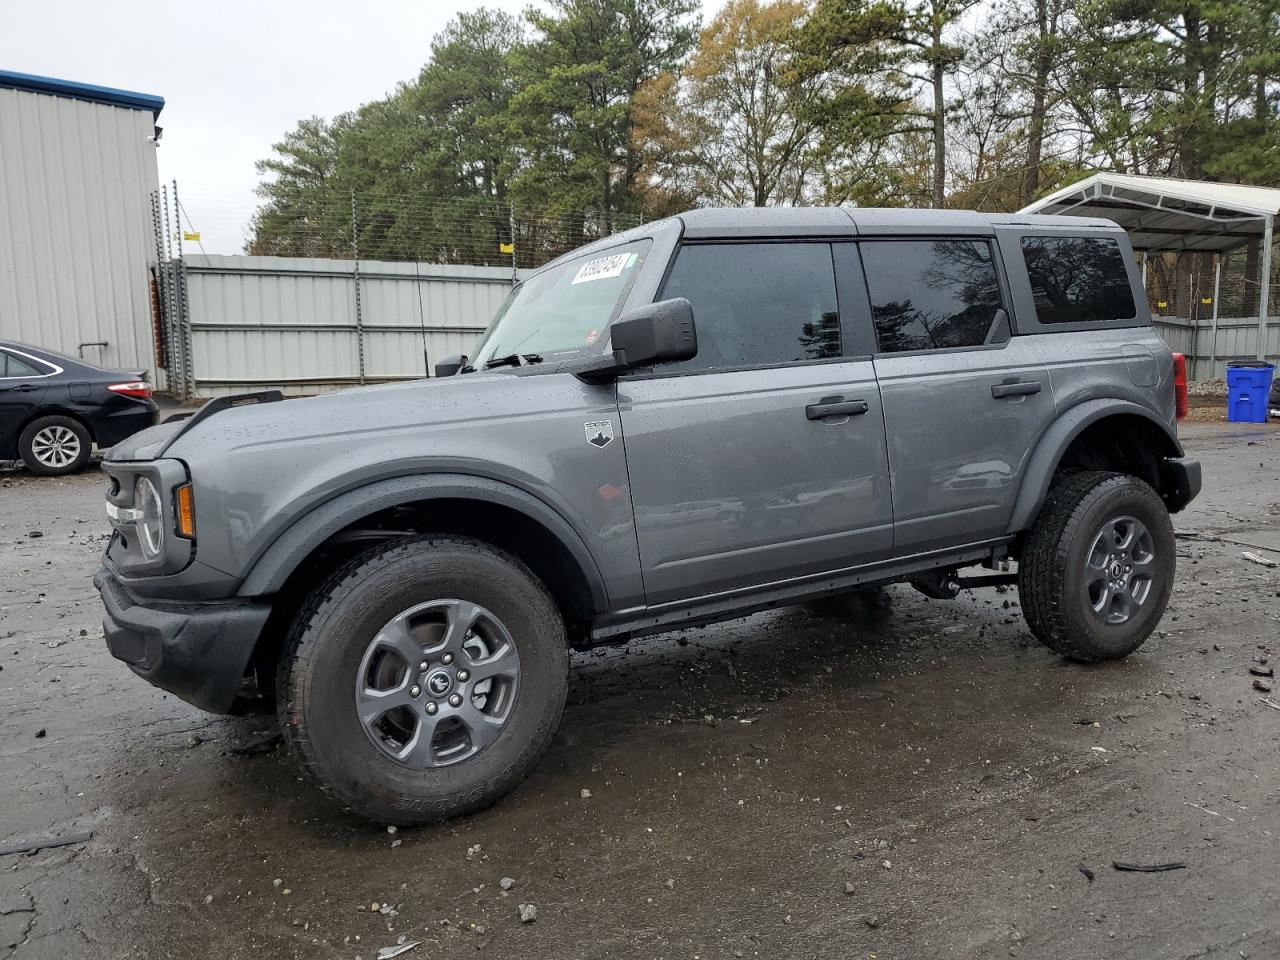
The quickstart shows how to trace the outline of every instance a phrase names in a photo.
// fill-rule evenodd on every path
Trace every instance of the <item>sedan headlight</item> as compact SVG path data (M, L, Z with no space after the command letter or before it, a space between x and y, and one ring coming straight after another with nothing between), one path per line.
M162 502L158 491L150 479L140 476L135 484L134 502L137 513L136 528L142 552L146 559L151 560L160 556L164 546L164 520Z

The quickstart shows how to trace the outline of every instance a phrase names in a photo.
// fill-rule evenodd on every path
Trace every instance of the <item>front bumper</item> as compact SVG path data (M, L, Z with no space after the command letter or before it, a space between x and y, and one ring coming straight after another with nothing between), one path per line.
M136 599L110 571L104 568L95 575L94 582L102 597L105 610L103 628L109 652L149 682L212 714L230 712L252 653L271 610L269 603L237 600L176 603Z
M1199 461L1185 458L1163 460L1160 464L1162 495L1170 512L1178 512L1188 505L1200 492L1202 483L1201 465Z

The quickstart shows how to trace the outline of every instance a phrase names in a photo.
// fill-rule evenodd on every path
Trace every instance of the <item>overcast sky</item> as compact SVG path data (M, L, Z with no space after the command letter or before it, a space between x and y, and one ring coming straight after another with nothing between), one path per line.
M11 1L1 5L0 68L160 95L167 101L159 123L165 129L158 156L162 183L177 179L183 203L209 253L240 253L248 218L254 207L255 161L269 155L271 145L305 116L331 116L387 94L399 81L414 78L428 55L430 41L457 12L483 5L520 13L529 0L378 0L356 3L334 0L231 0L198 4L169 0L49 0L36 4ZM704 10L718 10L723 0L704 0Z

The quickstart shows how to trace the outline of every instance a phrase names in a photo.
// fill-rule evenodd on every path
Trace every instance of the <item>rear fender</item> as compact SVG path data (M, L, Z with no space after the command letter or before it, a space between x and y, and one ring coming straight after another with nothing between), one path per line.
M1061 414L1042 435L1028 463L1007 531L1010 535L1030 528L1044 502L1063 456L1076 438L1089 426L1107 417L1118 415L1134 415L1149 421L1168 440L1168 446L1158 454L1164 458L1183 457L1183 449L1175 434L1166 423L1146 408L1133 402L1111 398L1097 398L1080 404Z

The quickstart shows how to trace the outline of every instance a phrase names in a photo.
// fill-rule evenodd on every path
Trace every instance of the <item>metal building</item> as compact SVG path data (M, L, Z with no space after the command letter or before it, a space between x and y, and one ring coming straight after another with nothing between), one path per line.
M110 367L157 372L150 292L157 248L150 199L158 188L156 120L165 102L161 97L10 72L0 71L0 338L29 342Z

